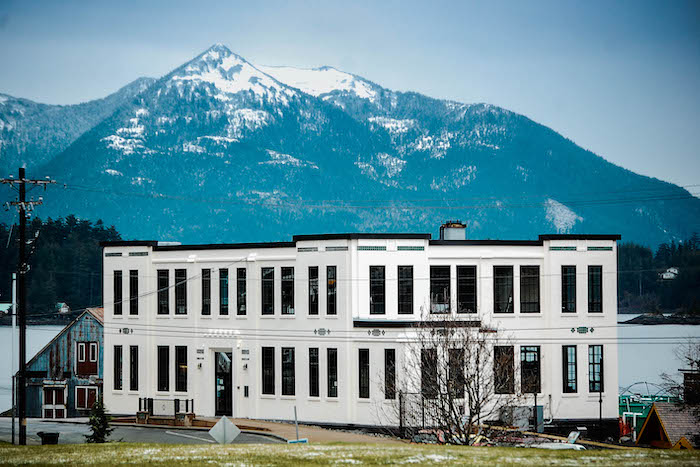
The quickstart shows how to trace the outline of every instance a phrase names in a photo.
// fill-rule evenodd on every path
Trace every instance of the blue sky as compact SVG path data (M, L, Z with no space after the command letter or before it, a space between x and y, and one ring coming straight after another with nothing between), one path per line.
M391 89L417 91L434 97L498 105L530 117L617 164L643 174L684 185L700 184L700 2L598 1L460 1L280 2L80 1L0 1L0 92L48 103L74 103L104 96L140 76L161 76L219 41L254 63L308 67L329 65L358 74Z

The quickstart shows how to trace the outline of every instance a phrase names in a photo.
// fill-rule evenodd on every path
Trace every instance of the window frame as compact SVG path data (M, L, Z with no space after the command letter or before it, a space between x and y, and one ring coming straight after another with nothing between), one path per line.
M295 314L295 268L292 266L282 266L281 271L281 315L289 316Z
M308 314L311 316L319 316L319 266L308 266Z
M188 314L187 293L187 284L188 280L187 275L187 269L175 269L174 277L175 287L175 315L183 316Z
M159 345L156 352L157 362L157 392L170 392L170 363L169 365L170 357L170 347L166 345ZM162 357L166 357L163 360Z
M477 276L477 265L458 265L456 268L457 304L457 308L456 312L460 314L472 314L477 313L478 299L478 292L477 287L478 283ZM473 308L469 308L470 304Z
M211 268L203 268L201 271L202 307L201 314L204 316L211 316Z
M281 396L296 396L295 353L295 347L281 347L281 373L282 379Z
M384 351L384 393L386 400L396 400L396 349L392 348L386 348Z
M168 315L170 310L169 307L169 269L159 269L157 272L157 315Z
M333 265L326 266L326 276L327 280L326 289L326 314L330 316L337 316L337 266Z
M261 346L261 374L262 378L261 391L261 395L275 395L275 348L268 346Z
M562 392L565 394L574 394L578 392L577 363L578 365L577 350L577 345L562 345ZM573 355L569 354L569 350L573 350ZM573 368L573 374L570 372ZM571 358L573 356L573 362Z
M499 345L494 347L494 394L515 394L515 349L513 345ZM503 378L505 373L505 379L500 379Z
M122 270L113 270L113 315L117 316L121 316L123 313L123 274Z
M514 297L514 267L511 265L493 265L493 298L494 314L502 314L509 315L515 312L514 308L515 304ZM503 292L507 295L503 297L498 296Z
M229 316L230 296L229 268L219 268L219 316Z
M261 267L261 293L262 297L261 302L261 315L270 316L274 315L275 290L274 283L274 267Z
M129 316L135 316L139 314L138 279L138 270L130 270L129 281Z
M520 265L520 313L529 314L536 314L541 313L541 301L540 278L540 265ZM534 275L532 271L537 271Z
M320 397L320 349L317 347L309 347L309 397Z
M588 265L588 313L595 314L599 314L603 313L603 270L602 265Z
M414 312L414 269L413 265L398 265L397 270L398 285L397 288L397 310L399 315L412 315Z
M327 398L338 398L339 387L338 380L338 348L327 348L326 355L327 353Z
M123 390L123 345L113 345L113 375L114 381L113 386L113 390L118 391Z
M369 348L358 348L358 381L359 385L358 390L358 395L360 399L370 399L370 352Z
M175 392L187 392L188 388L188 362L189 358L187 346L180 346L176 345L174 350L175 356L174 366ZM184 356L184 360L180 359Z
M604 346L601 344L588 345L589 365L589 393L604 393ZM600 349L600 353L598 356L598 362L593 361L596 357L595 350ZM597 367L598 379L595 378L596 372ZM599 385L598 389L595 388Z
M565 314L572 314L577 312L576 308L577 293L576 289L577 285L576 269L576 265L561 265L561 311Z
M129 389L131 391L138 391L139 387L139 350L138 345L129 345Z
M423 398L428 399L435 399L438 397L440 390L439 386L438 363L438 353L436 348L422 348L420 357L421 361L421 385L420 392Z
M429 270L429 286L430 308L430 314L449 314L451 311L451 265L430 265ZM444 271L447 271L447 277L444 276ZM438 274L441 270L443 275ZM441 286L442 291L438 290Z
M382 265L370 265L369 268L370 279L369 286L369 311L370 315L386 315L386 266Z
M520 346L521 356L520 362L521 382L521 392L524 394L531 394L535 393L540 394L542 390L541 383L541 346L537 345ZM533 363L536 363L536 375L535 383L528 381L528 377L527 373L531 372L535 373L534 369L526 368L526 364L529 365L535 366ZM528 360L531 356L536 356L536 360Z
M237 316L245 316L247 313L247 272L246 268L237 268L236 272L237 290L236 289L237 297Z

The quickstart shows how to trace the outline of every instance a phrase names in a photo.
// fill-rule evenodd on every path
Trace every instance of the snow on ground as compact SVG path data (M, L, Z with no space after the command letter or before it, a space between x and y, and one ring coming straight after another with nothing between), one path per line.
M303 167L309 167L314 169L318 169L317 165L309 161L304 161L287 154L285 154L270 150L266 150L271 160L260 162L258 164L276 165L280 166Z
M210 50L185 68L182 74L173 75L170 80L173 85L177 87L181 84L188 83L196 84L207 83L212 85L219 93L213 96L218 99L226 101L230 99L230 95L248 91L252 92L255 96L275 102L288 103L288 98L295 96L295 91L291 89L259 70L243 59L224 48L224 50Z
M394 134L402 134L407 132L418 124L414 119L396 119L385 117L378 116L376 117L370 117L368 120L372 123L379 125L386 129L389 133Z
M284 66L266 66L256 65L257 68L279 81L316 97L335 91L344 91L352 93L358 97L374 101L377 93L368 82L358 77L331 67L325 67L306 69Z
M468 166L464 165L452 171L447 175L437 179L433 178L430 188L434 190L445 191L445 192L451 189L456 189L465 186L476 178L477 169L476 166L470 165Z
M391 178L400 173L403 169L406 163L406 161L397 157L395 157L385 153L378 153L375 159L379 165L385 168L386 172L386 176Z
M563 204L553 199L550 198L545 201L546 218L556 229L558 233L566 233L570 232L574 225L578 222L583 221L583 218Z
M119 171L112 169L106 169L104 172L110 175L115 176L124 176L122 175L124 174Z
M416 140L412 145L416 151L420 151L429 152L431 158L439 159L444 158L448 149L451 147L450 139L453 135L449 132L444 131L438 136L424 135Z

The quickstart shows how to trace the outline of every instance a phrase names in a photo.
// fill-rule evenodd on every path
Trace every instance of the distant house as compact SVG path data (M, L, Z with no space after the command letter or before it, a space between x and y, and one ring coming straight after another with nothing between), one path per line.
M12 304L10 303L0 303L0 314L6 314L10 313L12 308Z
M672 280L676 278L678 276L679 272L678 268L674 267L670 267L665 271L659 274L659 277L663 280Z
M652 407L640 432L637 441L637 445L648 445L659 448L674 449L694 449L700 447L700 406L694 406L690 407L668 402L655 402Z
M58 314L66 314L70 312L70 308L67 304L63 302L58 302L55 307Z
M27 363L27 417L60 418L86 416L101 390L103 375L103 360L102 356L104 308L89 308L70 323L52 340Z

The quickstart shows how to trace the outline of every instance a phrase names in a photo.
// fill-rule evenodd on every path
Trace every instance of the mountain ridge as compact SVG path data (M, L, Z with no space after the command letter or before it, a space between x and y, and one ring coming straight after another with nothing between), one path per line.
M418 93L391 91L364 78L329 67L290 72L290 67L259 66L217 44L164 75L83 134L38 170L68 183L96 188L91 192L67 189L56 199L83 217L100 217L115 223L125 236L185 241L232 241L285 240L293 233L356 231L435 231L443 219L459 217L470 222L470 237L503 238L532 238L547 232L623 233L624 238L651 244L687 237L699 227L700 201L678 186L636 174L612 163L525 116L488 104L467 104L428 97ZM140 201L124 208L125 194ZM357 82L371 87L371 94Z

